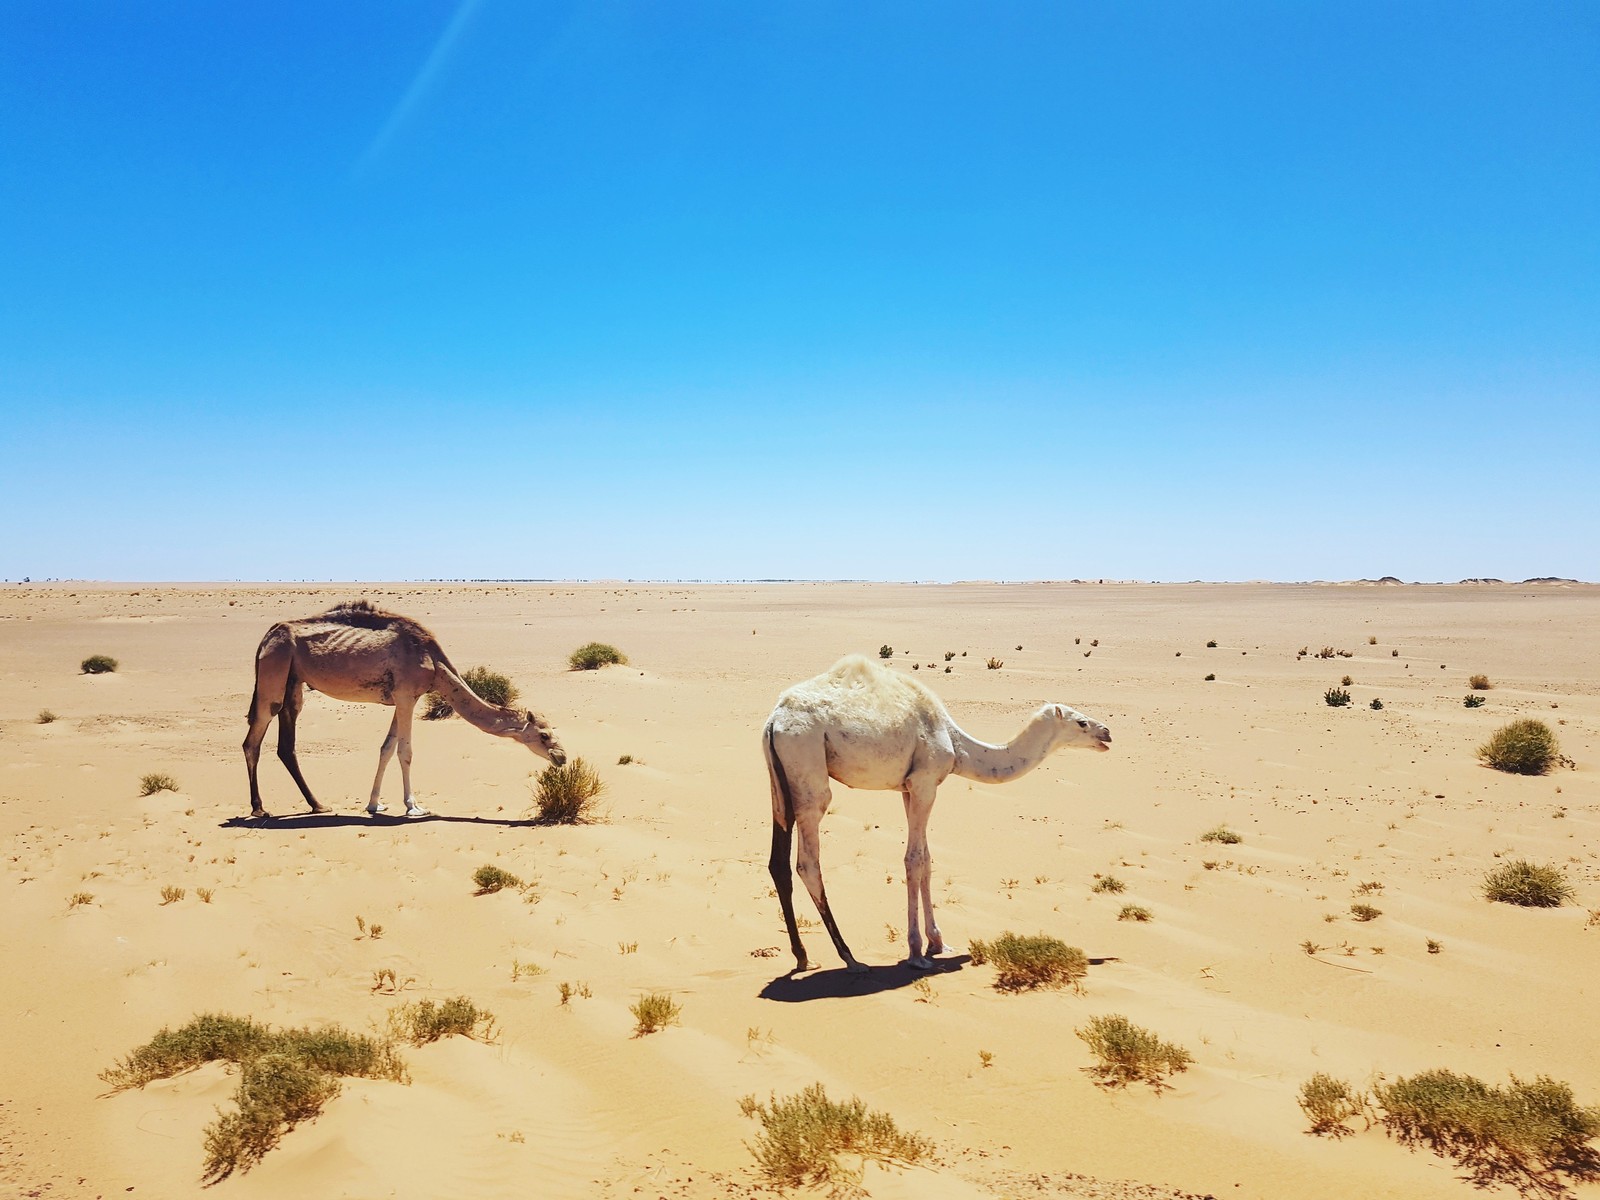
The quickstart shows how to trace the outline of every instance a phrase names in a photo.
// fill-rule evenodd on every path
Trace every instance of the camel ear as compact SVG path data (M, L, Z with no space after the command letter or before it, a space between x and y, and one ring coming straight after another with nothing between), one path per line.
M1065 716L1062 705L1054 705L1055 715L1058 720L1064 720Z

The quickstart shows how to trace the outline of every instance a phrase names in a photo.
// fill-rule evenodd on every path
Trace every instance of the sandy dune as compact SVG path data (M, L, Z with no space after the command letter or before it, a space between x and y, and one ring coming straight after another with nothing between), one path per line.
M233 1087L221 1066L108 1097L97 1073L162 1027L212 1009L284 1024L377 1025L400 999L467 994L499 1017L498 1043L449 1040L409 1052L410 1086L358 1080L252 1170L210 1190L242 1197L745 1196L757 1187L738 1099L825 1083L833 1095L857 1094L942 1147L937 1167L868 1171L874 1197L1010 1196L1465 1197L1474 1191L1449 1161L1403 1149L1375 1130L1337 1142L1307 1136L1294 1094L1319 1069L1356 1081L1446 1066L1496 1082L1548 1073L1600 1104L1600 921L1600 590L1587 586L959 585L12 586L0 593L0 832L6 912L0 992L0 1191L21 1196L200 1196L201 1132ZM781 918L767 878L768 787L757 734L782 687L887 642L975 736L1005 741L1039 703L1061 700L1111 725L1113 754L1064 753L1003 788L948 781L932 819L935 902L952 945L1010 930L1058 935L1096 958L1083 993L997 994L991 970L952 961L921 988L904 955L903 816L894 794L837 792L822 846L829 898L869 977L847 979L819 925L805 931L822 971L790 980ZM608 780L608 823L573 829L529 825L532 754L455 721L418 724L414 779L430 820L369 819L362 812L388 713L311 695L299 729L301 765L332 816L310 817L268 744L261 779L272 822L250 823L241 751L255 644L270 623L358 595L426 622L459 666L496 666ZM1074 1026L1115 1011L1189 1048L1197 1063L1165 1094L1095 1088ZM1480 768L1473 750L1496 725L1525 714L1551 721L1577 767L1526 779ZM1478 895L1484 870L1510 856L1566 865L1579 905L1546 912L1491 905ZM682 1025L636 1039L628 1005L647 990L668 990L683 1004ZM471 872L491 862L537 882L536 897L474 894ZM632 665L573 674L565 655L591 638L616 643ZM1321 694L1348 672L1356 703L1335 711ZM1475 672L1496 682L1480 710L1460 703ZM140 776L169 772L181 790L139 797ZM1348 909L1365 882L1381 917L1359 924ZM78 674L91 652L121 660L114 675ZM372 991L380 968L408 982L399 997ZM1231 847L1199 840L1224 821L1244 837ZM1091 894L1096 873L1126 880L1122 896ZM1154 911L1148 925L1116 920L1129 901ZM592 996L559 1004L559 983L586 983ZM1353 656L1297 658L1326 644ZM512 980L514 959L545 972Z

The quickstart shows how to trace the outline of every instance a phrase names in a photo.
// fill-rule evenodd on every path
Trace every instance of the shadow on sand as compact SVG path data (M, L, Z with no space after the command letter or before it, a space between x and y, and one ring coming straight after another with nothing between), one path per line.
M888 966L873 966L865 973L853 974L842 968L815 971L802 975L791 973L772 980L758 993L761 998L788 1003L869 995L911 986L919 980L959 971L970 961L970 955L962 954L937 960L935 969L930 971L913 968L904 962Z
M358 826L363 827L413 825L442 822L451 823L465 823L512 828L530 828L540 826L541 822L534 818L516 819L449 815L434 813L416 817L387 813L372 815L365 813L306 813L272 814L264 817L238 816L221 821L218 828L284 831Z

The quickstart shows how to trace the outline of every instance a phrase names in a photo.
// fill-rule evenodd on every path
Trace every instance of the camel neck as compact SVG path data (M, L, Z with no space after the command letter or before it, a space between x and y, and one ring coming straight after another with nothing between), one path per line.
M1053 745L1053 730L1049 722L1036 717L1011 741L1003 745L992 745L972 737L951 724L952 740L956 758L954 773L959 776L983 782L1002 783L1018 778L1035 768L1049 753Z
M500 733L507 715L505 711L481 699L447 666L441 664L435 671L435 687L450 704L455 713L479 729L492 733Z

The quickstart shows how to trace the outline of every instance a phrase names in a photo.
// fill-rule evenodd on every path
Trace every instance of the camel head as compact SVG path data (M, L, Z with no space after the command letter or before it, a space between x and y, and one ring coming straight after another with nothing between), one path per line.
M530 710L522 715L523 720L506 735L526 746L536 754L548 760L555 766L562 766L568 758L547 720Z
M1055 704L1046 706L1042 714L1057 727L1055 748L1088 748L1100 751L1109 751L1112 739L1111 732L1104 724L1065 705Z

